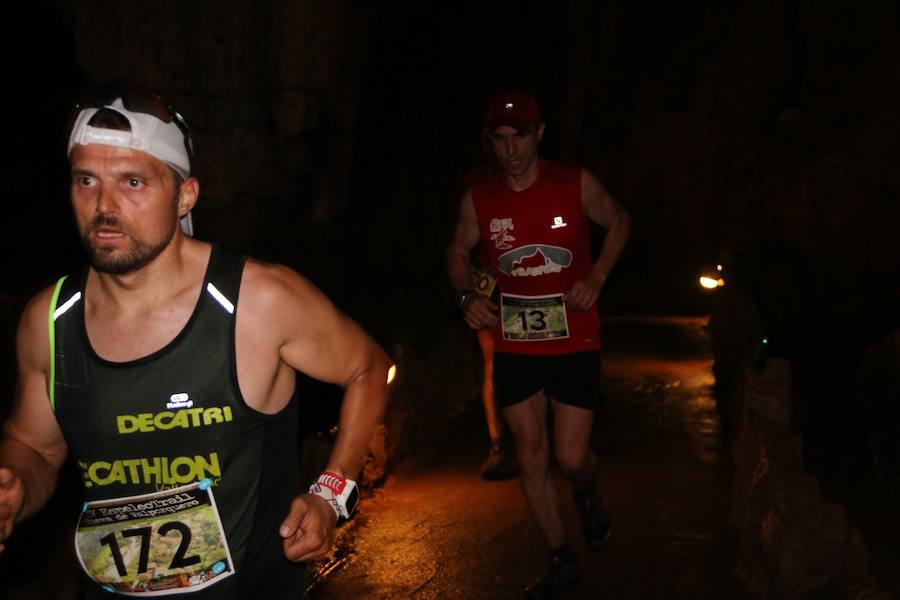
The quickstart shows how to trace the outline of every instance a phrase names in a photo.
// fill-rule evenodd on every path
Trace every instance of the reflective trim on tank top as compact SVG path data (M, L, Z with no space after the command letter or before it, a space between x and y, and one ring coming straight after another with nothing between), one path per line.
M55 310L52 317L54 321L64 314L66 312L76 303L80 300L82 295L81 290L72 295L65 303Z
M48 314L48 329L50 354L49 383L49 397L51 408L55 413L55 377L56 373L55 356L55 321L73 307L82 297L82 292L78 291L61 305L57 307L60 293L67 276L63 276L57 282L50 303ZM235 306L213 283L208 282L206 288L208 293L230 314L234 314Z
M51 409L55 412L55 320L70 307L73 302L67 307L61 313L56 307L63 284L67 277L63 276L58 281L55 287L50 303L48 314L48 327L50 356L49 383L49 400L51 405Z
M216 287L213 283L209 282L206 288L208 292L229 314L233 314L235 309L234 304L225 297Z

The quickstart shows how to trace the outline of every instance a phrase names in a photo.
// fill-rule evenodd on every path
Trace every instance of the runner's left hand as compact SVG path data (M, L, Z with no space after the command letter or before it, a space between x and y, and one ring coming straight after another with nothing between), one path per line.
M604 280L588 276L576 282L568 292L564 296L564 300L567 305L579 311L585 311L591 308L597 301L603 286Z
M12 533L16 518L21 510L24 502L24 486L22 481L12 470L5 468L0 468L0 554L5 548L4 543Z
M279 533L283 539L283 547L286 558L295 562L300 562L325 556L330 550L335 538L336 518L334 511L325 500L318 496L310 494L301 494L293 500L290 511L279 529Z

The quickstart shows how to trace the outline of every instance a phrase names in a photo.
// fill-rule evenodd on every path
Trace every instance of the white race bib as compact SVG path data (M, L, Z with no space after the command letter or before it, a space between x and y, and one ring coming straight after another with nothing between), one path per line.
M212 491L211 480L205 480L173 489L143 495L85 503L75 535L77 555L83 569L96 583L109 591L128 595L153 596L198 590L223 580L234 573L234 567Z
M569 335L565 305L561 294L557 294L541 296L524 296L508 294L501 294L501 323L503 338L512 341L539 341L568 338Z

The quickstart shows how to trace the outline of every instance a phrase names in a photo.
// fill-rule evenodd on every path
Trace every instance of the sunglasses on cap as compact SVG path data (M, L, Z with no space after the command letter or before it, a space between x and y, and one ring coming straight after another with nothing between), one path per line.
M98 109L110 106L115 100L120 99L124 108L131 112L149 115L165 123L174 123L184 136L184 142L189 155L193 156L193 145L189 127L181 115L158 95L150 91L128 88L109 87L107 88L93 89L83 94L73 109L73 114L77 116L82 110L90 108Z

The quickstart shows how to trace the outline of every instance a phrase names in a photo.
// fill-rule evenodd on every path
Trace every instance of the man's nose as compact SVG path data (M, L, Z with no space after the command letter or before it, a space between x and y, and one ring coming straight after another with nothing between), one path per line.
M511 137L507 137L505 141L505 148L507 155L511 156L515 154L516 152L515 140Z
M108 214L117 212L118 206L118 200L113 191L108 185L101 185L97 195L97 204L96 209L98 213Z

